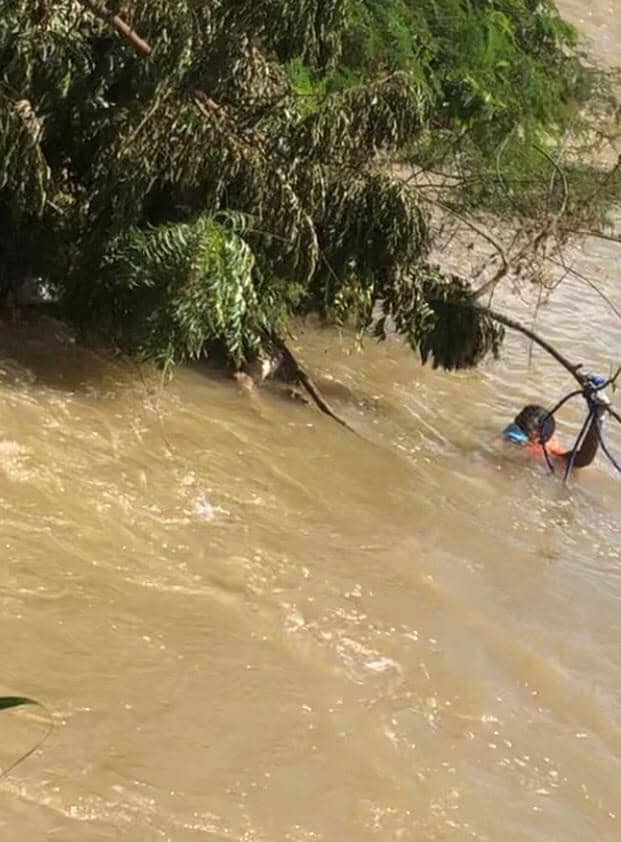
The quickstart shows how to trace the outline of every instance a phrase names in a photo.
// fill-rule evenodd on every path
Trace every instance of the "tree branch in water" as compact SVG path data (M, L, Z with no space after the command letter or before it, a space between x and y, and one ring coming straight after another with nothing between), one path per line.
M582 364L573 364L562 354L548 342L532 330L519 322L494 310L477 305L476 309L486 314L491 318L501 324L522 333L545 350L552 356L583 386L585 377L579 373L579 369L582 368Z
M320 410L322 412L330 417L342 426L357 434L353 428L333 410L309 375L299 362L282 338L272 335L271 340L282 355L286 367L291 370L294 375L304 387L313 401Z
M582 364L573 364L546 340L529 328L517 321L496 311L485 307L475 306L475 309L487 314L490 318L507 327L522 333L543 349L565 368L576 380L582 387L586 380L586 375L581 373ZM606 405L605 410L621 424L621 416L611 406ZM621 375L621 366L605 385L615 386L617 378Z

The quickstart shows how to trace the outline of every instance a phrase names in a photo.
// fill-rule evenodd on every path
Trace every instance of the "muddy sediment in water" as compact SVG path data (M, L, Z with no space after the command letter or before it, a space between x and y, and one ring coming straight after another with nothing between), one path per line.
M245 842L489 840L495 842L611 842L620 838L621 676L621 485L607 462L581 474L568 488L502 445L498 432L526 401L553 402L572 386L570 378L547 356L518 336L509 336L501 359L472 372L446 374L423 367L394 340L356 352L350 339L310 326L301 328L293 345L335 407L362 435L354 437L315 410L266 390L248 394L231 380L197 368L184 370L164 389L158 373L75 346L64 334L5 328L0 341L0 410L1 624L4 652L1 692L26 694L45 701L56 723L46 747L0 782L0 830L3 838L70 842L240 840ZM538 317L538 328L571 358L598 370L619 356L619 319L579 281L568 279ZM618 245L587 241L575 264L621 308ZM1 718L0 765L4 767L44 730L40 716L6 714ZM618 24L604 1L581 13L618 62ZM560 417L559 438L570 444L585 410L575 402ZM515 315L529 319L527 305L510 297L500 303ZM610 424L610 448L621 455L621 430Z

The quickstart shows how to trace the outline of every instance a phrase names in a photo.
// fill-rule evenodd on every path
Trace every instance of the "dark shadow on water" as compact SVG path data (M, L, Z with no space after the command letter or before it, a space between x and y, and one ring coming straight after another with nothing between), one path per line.
M79 392L115 390L129 384L132 378L131 364L122 363L110 352L78 343L67 326L48 316L35 315L23 318L16 324L0 320L0 383L17 387L26 384L42 386L66 392Z
M134 387L146 388L149 393L158 393L167 382L159 368L148 364L141 365L136 359L116 353L108 347L94 341L77 338L71 328L51 315L36 312L23 315L17 323L0 319L0 385L18 388L25 385L36 385L68 393L89 393L104 394L118 393ZM216 353L207 358L190 362L182 368L214 384L226 382L234 392L240 392L240 386L235 382L231 368Z
M225 359L213 354L211 356L189 361L184 367L191 372L212 381L227 381L234 385L233 369L223 360Z

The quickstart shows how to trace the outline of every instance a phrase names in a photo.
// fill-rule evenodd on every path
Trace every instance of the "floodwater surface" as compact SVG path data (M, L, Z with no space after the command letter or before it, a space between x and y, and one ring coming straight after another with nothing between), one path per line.
M165 388L156 373L76 346L59 330L4 327L0 347L0 630L4 653L0 692L32 696L46 703L55 725L44 747L0 781L0 835L6 841L133 842L235 840L246 842L417 842L477 840L501 842L612 842L621 839L621 481L602 458L568 486L502 443L499 432L526 401L553 403L573 386L562 368L519 336L508 336L502 357L473 372L448 374L425 368L395 340L356 351L350 338L309 326L301 327L293 344L337 409L361 434L356 437L315 411L268 389L252 394L202 368L185 369ZM581 281L568 279L537 317L537 328L574 361L604 372L620 357L621 321L606 302ZM575 263L621 309L621 249L614 243L589 239ZM620 24L604 2L590 4L565 2L607 60L619 60ZM5 767L44 732L45 716L28 711L0 716L0 766ZM560 438L570 445L585 411L578 401L561 414ZM528 321L533 307L508 297L502 305ZM609 423L610 448L621 458L621 427Z

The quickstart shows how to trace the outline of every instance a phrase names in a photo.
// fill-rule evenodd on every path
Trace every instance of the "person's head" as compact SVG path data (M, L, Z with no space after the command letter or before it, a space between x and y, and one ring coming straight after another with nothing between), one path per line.
M545 408L539 405L526 405L515 418L513 422L505 431L505 436L511 440L521 443L545 443L551 439L555 430L555 423L554 419Z

